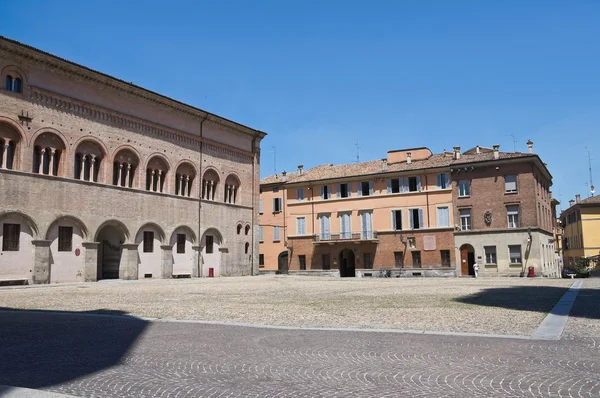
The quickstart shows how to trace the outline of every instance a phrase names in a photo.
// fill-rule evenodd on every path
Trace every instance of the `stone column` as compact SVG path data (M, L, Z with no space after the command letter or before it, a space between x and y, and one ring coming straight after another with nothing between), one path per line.
M172 249L174 248L170 245L161 245L162 253L161 276L161 278L165 279L169 279L173 277L173 254Z
M46 150L45 149L41 149L40 152L40 159L38 167L38 174L42 174L43 173L44 155Z
M228 201L229 189L229 185L226 185L225 183L224 188L224 203L227 203Z
M55 149L54 148L50 148L49 168L48 173L50 175L54 175L53 170L54 169L53 165L53 161L55 153Z
M117 186L121 186L122 171L123 165L122 163L119 163L118 171Z
M90 181L94 182L95 181L94 177L95 173L95 155L91 155L90 166Z
M180 178L180 186L179 195L184 196L184 175L181 175Z
M185 183L186 187L184 192L184 196L190 196L191 191L190 186L190 178L187 174L185 177L186 185Z
M162 193L163 191L163 189L161 185L162 175L162 170L158 170L157 185L157 191Z
M98 250L100 243L98 242L82 242L82 245L85 250L84 267L84 282L93 282L97 281L98 275Z
M34 246L34 262L33 269L34 267L33 280L33 284L46 284L50 283L50 278L51 266L50 261L51 257L50 248L51 240L33 240L32 243Z
M138 259L138 244L132 243L127 244L121 244L122 250L121 259L119 267L119 278L125 280L135 280L139 279L138 270L139 266Z
M127 167L125 173L124 187L131 187L129 183L131 167L131 164L127 164Z
M201 246L197 245L193 246L192 245L193 252L194 250L193 260L194 262L192 272L192 277L202 277L202 271L203 267L201 253Z
M155 183L156 173L155 175L155 170L151 170L150 187L149 191L155 191L154 185Z
M80 174L79 178L80 180L84 180L85 178L85 160L87 155L83 154L81 157L81 161Z
M8 151L11 140L6 140L3 146L3 152L2 163L0 167L0 168L7 169L8 165Z

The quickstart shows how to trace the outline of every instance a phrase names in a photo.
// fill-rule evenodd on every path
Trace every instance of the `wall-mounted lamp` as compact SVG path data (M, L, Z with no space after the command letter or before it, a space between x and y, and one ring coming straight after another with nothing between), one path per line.
M528 228L527 231L528 235L527 242L530 243L532 238L531 232L531 228Z

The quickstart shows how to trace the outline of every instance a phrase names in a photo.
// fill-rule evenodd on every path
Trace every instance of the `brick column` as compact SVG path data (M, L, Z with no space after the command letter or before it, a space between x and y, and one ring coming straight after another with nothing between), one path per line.
M98 250L100 243L98 242L82 242L82 246L83 246L85 250L84 259L84 282L93 282L97 281L98 277Z
M50 276L51 268L50 259L51 257L50 252L50 248L51 240L33 240L32 243L34 246L34 263L33 284L46 284L50 283Z
M121 259L119 267L119 278L125 280L135 280L139 279L138 272L138 244L131 243L129 244L122 244L122 252Z
M173 277L173 254L171 245L161 245L162 253L161 276L164 279L169 279Z

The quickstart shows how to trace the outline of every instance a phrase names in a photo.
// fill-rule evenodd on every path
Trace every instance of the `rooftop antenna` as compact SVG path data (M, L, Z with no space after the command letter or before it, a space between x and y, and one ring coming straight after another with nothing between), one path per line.
M272 146L273 151L274 155L274 175L277 175L276 160L276 147L274 146Z
M589 170L590 188L590 192L591 196L594 196L595 191L593 183L592 174L591 156L591 152L586 148L588 155Z
M505 136L510 136L512 137L514 152L516 152L516 143L520 141L517 141L515 136L514 133L512 133Z
M360 160L359 155L359 150L361 147L359 146L359 142L357 138L356 142L355 147L356 145L356 163L359 163Z

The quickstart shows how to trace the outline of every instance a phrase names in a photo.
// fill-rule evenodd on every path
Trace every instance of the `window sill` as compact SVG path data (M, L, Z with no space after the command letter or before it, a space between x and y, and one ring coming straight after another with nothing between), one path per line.
M470 195L462 196L460 196L459 194L458 199L461 199L470 198Z
M273 211L272 214L276 214L281 213L281 211Z
M273 240L273 243L279 243L282 241L280 240Z
M510 263L509 266L512 267L521 267L524 265L521 263Z
M505 191L505 193L503 194L508 195L514 195L520 193L517 191Z
M485 268L497 268L497 264L485 264Z

